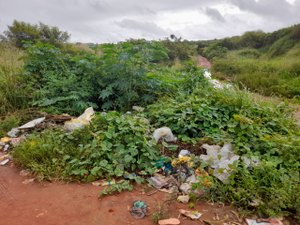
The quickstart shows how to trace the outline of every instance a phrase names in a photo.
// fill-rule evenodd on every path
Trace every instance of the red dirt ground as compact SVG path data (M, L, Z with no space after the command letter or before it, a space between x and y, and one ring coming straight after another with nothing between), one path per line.
M11 164L9 165L0 167L0 224L3 225L70 225L127 225L135 224L152 225L153 223L151 214L156 211L158 206L168 199L168 194L162 192L158 192L150 196L143 193L144 188L140 186L135 188L133 192L125 192L117 195L109 196L99 200L98 195L100 188L89 184L68 184L57 182L50 183L48 182L34 182L27 184L21 183L29 177L19 176L19 170ZM194 208L204 214L199 221L193 221L187 218L179 217L182 225L204 224L203 219L215 222L211 224L224 224L221 220L228 216L227 221L238 221L230 206L214 205L207 203L201 203ZM129 212L133 201L143 199L149 206L149 215L143 219L137 220L132 217ZM167 214L164 216L178 218L179 214L178 209L188 209L187 205L179 203L174 201L169 205Z

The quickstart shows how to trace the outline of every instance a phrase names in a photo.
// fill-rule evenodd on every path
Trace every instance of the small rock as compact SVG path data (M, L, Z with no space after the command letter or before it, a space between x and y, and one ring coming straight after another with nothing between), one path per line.
M189 195L180 195L182 196L178 196L177 201L185 204L188 203L190 198L189 199Z
M160 225L176 225L180 224L180 221L176 218L171 218L167 219L159 220L158 223Z

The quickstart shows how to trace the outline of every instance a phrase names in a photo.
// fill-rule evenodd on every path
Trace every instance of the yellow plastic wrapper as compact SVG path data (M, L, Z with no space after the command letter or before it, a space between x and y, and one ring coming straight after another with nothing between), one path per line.
M7 143L10 142L11 138L7 137L4 137L0 139L0 143L1 142Z

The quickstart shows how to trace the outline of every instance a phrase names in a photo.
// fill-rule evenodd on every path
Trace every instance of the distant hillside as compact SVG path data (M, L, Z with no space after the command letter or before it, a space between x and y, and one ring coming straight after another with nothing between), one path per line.
M300 24L269 33L265 33L261 31L255 31L247 32L241 36L237 36L223 39L197 42L198 48L197 47L198 54L202 55L210 59L213 63L213 74L219 78L229 80L236 83L242 87L246 87L253 91L266 95L276 95L290 98L295 97L300 97Z

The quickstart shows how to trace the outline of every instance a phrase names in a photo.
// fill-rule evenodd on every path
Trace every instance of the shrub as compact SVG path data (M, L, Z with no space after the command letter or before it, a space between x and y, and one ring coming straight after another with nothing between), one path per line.
M32 24L20 21L14 20L13 24L10 26L8 26L8 30L4 32L5 38L13 44L18 47L24 47L25 42L30 42L34 43L39 41L53 44L54 45L59 45L62 43L66 42L70 37L70 35L66 32L61 31L56 27L51 27L42 23L40 23L37 25L32 25Z

